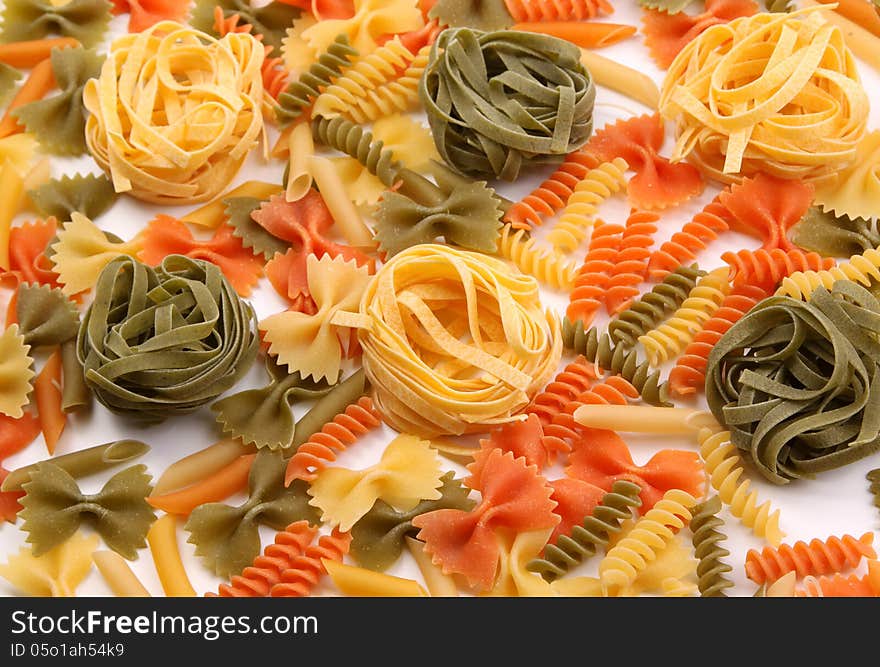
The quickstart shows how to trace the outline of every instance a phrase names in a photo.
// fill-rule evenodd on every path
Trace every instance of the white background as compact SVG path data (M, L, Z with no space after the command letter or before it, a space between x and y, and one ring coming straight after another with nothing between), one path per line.
M855 536L880 529L880 513L872 505L865 474L880 464L880 454L845 468L825 473L814 480L800 480L783 487L769 484L756 473L747 471L762 500L770 500L781 512L780 522L788 543L848 533ZM206 447L222 437L208 405L188 416L171 418L161 425L145 427L111 414L95 401L90 414L72 414L54 452L58 455L122 438L135 438L150 444L152 449L142 460L156 479L168 465L186 455ZM181 217L194 207L155 207L123 195L110 210L95 220L100 227L129 240L159 212ZM735 586L730 595L751 596L757 587L745 577L743 565L747 550L766 546L724 510L723 515ZM641 33L623 43L600 50L599 54L615 59L650 75L660 86L663 74L648 57ZM596 130L611 121L651 111L632 100L600 87L597 94L594 118ZM359 469L374 464L394 432L384 427L341 455L337 465ZM217 588L220 581L197 558L179 521L178 540L186 569L198 595ZM636 463L643 464L660 448L697 449L691 439L624 434ZM710 185L702 196L663 214L655 240L656 248L717 193L718 188ZM759 247L758 240L732 233L724 236L697 258L706 271L722 265L719 257L723 251ZM231 185L252 179L280 182L284 165L278 161L264 163L256 150ZM261 319L287 307L264 277L251 299ZM871 129L880 128L880 72L860 62L860 75L874 103L868 124ZM145 548L130 565L152 595L163 595L149 551ZM0 523L0 562L26 544L19 524ZM513 200L525 195L552 170L547 169L525 175L516 184L496 184L499 192ZM79 172L101 172L91 158L64 159L51 156L53 177ZM616 12L603 20L641 26L641 11L633 0L616 0ZM5 461L8 470L48 457L42 435L29 448ZM77 590L80 595L111 596L111 592L95 568ZM600 214L606 221L623 221L629 208L620 194L602 205ZM266 375L259 360L232 392L266 384ZM406 552L388 573L420 579L417 567ZM97 492L114 471L79 480L84 492ZM568 295L544 290L545 303L563 314ZM125 33L128 15L113 18L110 37ZM599 558L592 559L573 574L594 574ZM0 595L19 595L13 587L0 578ZM325 582L316 589L316 594L336 595L331 583ZM459 476L467 472L462 467L443 459ZM271 542L274 532L263 529L263 545ZM301 416L309 404L294 405L295 416ZM672 145L670 130L662 153L668 155ZM548 477L561 476L561 470L550 469ZM244 500L242 494L227 501L236 504ZM582 260L585 247L572 256ZM269 133L273 140L277 135L273 127ZM44 357L37 357L38 371ZM703 5L696 2L690 12ZM16 224L27 218L21 215Z

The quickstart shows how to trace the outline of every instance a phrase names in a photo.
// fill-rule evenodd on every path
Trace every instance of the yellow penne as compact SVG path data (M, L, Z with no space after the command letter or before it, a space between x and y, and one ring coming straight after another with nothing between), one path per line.
M416 581L344 564L330 559L322 559L323 564L329 575L340 592L348 596L361 597L426 597L427 593Z
M95 551L92 555L93 561L116 597L150 597L150 593L145 588L131 569L126 560L113 551Z
M195 597L196 593L191 584L184 568L177 545L176 528L176 516L166 514L153 523L147 535L147 539L159 578L166 596L171 597Z

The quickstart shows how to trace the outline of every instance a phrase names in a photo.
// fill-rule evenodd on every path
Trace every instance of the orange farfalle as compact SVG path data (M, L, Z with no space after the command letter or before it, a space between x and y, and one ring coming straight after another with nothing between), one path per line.
M690 15L683 12L675 14L653 9L644 9L643 22L643 31L645 35L645 43L651 56L660 67L668 68L681 50L694 39L711 26L730 22L737 18L751 16L759 11L759 6L752 0L706 0L706 12L696 15Z
M299 305L296 309L307 313L308 303L300 300L309 297L307 275L307 257L312 254L321 257L326 254L335 257L340 255L347 261L354 260L358 266L368 266L371 274L375 272L375 260L354 248L328 240L324 236L334 221L321 195L312 188L304 197L294 202L287 202L283 194L273 196L252 213L252 219L274 236L290 243L291 247L285 254L276 256L266 264L265 271L270 282L278 293Z
M233 234L233 228L225 224L218 227L213 237L207 241L197 241L184 223L170 216L161 214L152 220L142 234L142 248L138 255L141 260L153 266L160 264L165 257L172 254L180 254L196 259L206 260L217 265L237 292L243 296L248 296L264 270L261 262L249 249L245 249L240 239Z
M114 14L120 14L128 12L130 16L128 27L128 32L132 33L144 31L162 20L170 20L180 22L184 22L189 12L189 4L178 0L112 0L114 6L112 10Z
M376 40L377 45L381 46L397 37L403 46L412 54L416 54L425 46L432 44L441 30L438 19L433 19L420 28L415 30L404 33L390 33L380 36ZM395 67L398 74L402 74L405 68Z
M543 429L539 417L535 414L530 414L526 420L504 424L490 432L489 439L480 439L480 445L483 450L497 449L505 453L510 452L516 458L524 458L527 465L536 466L538 470L542 470L548 461L548 454L542 443L543 437Z
M782 179L762 173L752 178L744 179L742 183L733 185L719 195L719 200L732 215L731 228L761 239L765 250L781 249L787 251L797 247L787 239L788 230L801 220L813 202L815 190L813 185L794 180Z
M455 573L463 575L471 585L483 591L491 588L495 578L500 556L495 530L502 528L522 532L556 526L560 518L553 512L556 504L550 497L552 490L534 466L528 466L524 458L515 459L512 453L502 453L498 448L477 453L474 462L468 467L472 475L465 480L466 486L480 491L483 500L471 513L453 509L436 510L413 518L413 526L420 529L417 538L425 542L425 550L446 574Z
M40 433L40 419L29 412L24 412L20 418L13 418L0 413L0 462L22 450L34 441Z
M559 536L571 534L575 526L581 526L584 520L602 500L606 492L604 489L588 482L573 478L562 478L549 482L553 490L551 499L558 503L554 511L561 519L550 538L549 543L555 543Z
M53 216L43 220L31 221L10 229L9 248L11 270L20 272L23 283L38 283L54 287L61 287L57 280L58 274L51 270L51 263L45 253L47 247L56 236L57 226L57 221Z
M25 495L25 491L8 491L6 492L0 492L0 520L6 521L10 523L15 523L17 517L17 513L23 508L19 501ZM0 465L0 483L1 485L10 472Z
M697 497L702 496L705 482L704 468L697 452L678 450L663 450L657 453L643 466L636 465L626 444L616 432L607 430L586 428L582 438L574 444L573 450L569 457L569 464L565 471L568 476L590 483L608 491L616 480L632 481L641 487L642 513L647 512L669 489L681 489Z
M636 174L628 182L628 196L634 208L661 209L677 205L701 193L706 185L698 169L685 162L672 163L666 158L659 155L665 137L663 122L658 114L633 117L607 125L591 138L586 147L604 161L610 161L618 157L622 157Z
M34 381L34 398L39 416L40 426L49 454L54 454L56 445L66 424L66 414L62 409L62 396L61 385L62 365L60 349L56 348L46 362L43 368Z

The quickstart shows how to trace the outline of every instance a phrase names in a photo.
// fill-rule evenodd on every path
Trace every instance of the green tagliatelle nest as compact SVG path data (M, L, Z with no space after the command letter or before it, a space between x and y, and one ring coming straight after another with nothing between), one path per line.
M774 296L760 302L722 336L708 358L706 398L713 415L730 430L732 443L748 454L762 473L771 481L779 484L843 466L880 450L880 303L871 293L850 280L836 281L831 291L819 286L808 303L783 296Z
M170 255L155 269L126 256L118 256L104 268L96 284L94 301L85 313L77 338L77 356L83 366L85 379L100 402L113 412L149 421L160 421L169 416L189 412L214 399L237 382L254 361L258 349L257 322L253 308L239 297L215 264L178 255Z
M595 88L590 74L580 62L580 51L573 43L550 36L520 31L484 32L468 28L449 28L440 33L431 50L429 63L420 82L419 93L426 112L438 152L449 165L469 176L515 181L523 167L557 161L586 142L592 131Z

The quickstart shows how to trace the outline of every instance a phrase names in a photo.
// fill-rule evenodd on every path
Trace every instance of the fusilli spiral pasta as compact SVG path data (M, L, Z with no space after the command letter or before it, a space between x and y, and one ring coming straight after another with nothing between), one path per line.
M656 503L654 507L637 520L631 531L610 549L599 565L599 576L604 595L611 596L618 595L631 585L640 572L657 557L658 552L673 538L675 531L684 527L692 518L691 510L697 503L696 499L686 492L674 489L665 493L662 499Z
M722 506L718 495L695 506L690 523L695 554L699 561L697 568L698 587L702 597L726 597L724 590L733 587L735 583L726 575L734 569L722 560L731 554L726 548L718 544L727 537L717 529L723 526L723 521L717 516Z
M866 287L870 287L880 281L880 247L849 257L849 260L829 269L820 271L798 271L782 279L781 285L776 291L776 296L787 296L800 299L809 299L813 291L821 285L830 290L835 282L839 280L850 280Z
M824 540L798 541L791 545L781 544L777 547L766 547L760 551L752 549L746 555L745 570L748 577L757 584L771 583L792 570L799 579L812 575L826 575L836 573L842 573L845 568L856 568L863 558L873 559L877 555L872 545L874 535L869 531L857 539L851 535L831 536Z
M551 582L565 575L568 571L596 554L599 548L607 544L611 535L620 531L623 522L632 518L633 509L642 505L639 497L640 487L636 484L620 479L612 485L611 491L604 495L599 505L594 508L592 514L584 519L582 526L575 526L570 535L561 535L554 544L547 545L541 558L534 559L527 564L527 570L540 574L546 581Z
M271 587L269 595L273 597L306 597L310 595L319 581L327 572L321 560L327 559L341 562L344 555L348 553L351 541L351 534L334 529L330 535L321 536L316 543L305 547L302 554L294 557L289 566L284 568L281 572L279 581Z
M576 249L589 233L595 221L595 216L601 203L615 193L619 192L626 184L625 173L628 167L626 161L621 158L616 158L612 161L603 163L591 170L587 174L575 187L559 219L545 238L560 252L570 252Z
M688 297L666 322L643 335L638 339L645 350L650 365L656 367L677 356L701 329L705 323L718 309L731 289L728 279L729 272L726 267L722 267L703 276L689 293Z
M656 327L681 306L695 286L699 278L706 274L694 264L693 266L680 266L665 276L662 281L644 294L624 311L618 314L608 325L608 333L615 344L626 349L635 347L639 337Z
M614 261L618 254L624 228L620 225L608 224L597 221L590 240L589 249L583 263L579 268L569 295L569 304L566 310L566 318L572 322L578 322L585 327L589 327L595 316L606 302L611 274L615 267Z
M653 235L658 230L655 224L659 219L659 214L650 211L634 210L627 218L618 251L614 259L614 265L609 274L608 290L605 300L608 313L614 315L628 308L639 294L638 286L645 280L651 253L649 249L653 242Z
M701 456L704 461L711 485L717 492L723 503L727 505L732 515L737 518L757 536L765 538L772 546L780 544L785 535L779 528L779 510L772 510L769 500L758 505L758 492L750 491L750 479L739 480L743 473L742 462L736 448L730 441L730 435L728 431L714 432L710 429L702 429L698 435Z
M498 255L513 262L515 266L525 273L534 277L540 282L551 287L562 290L569 290L576 286L576 274L578 270L574 263L567 260L554 250L537 248L535 239L530 238L527 231L523 229L515 230L511 224L503 224L498 241Z
M585 331L583 327L572 323L567 320L563 321L562 332L563 342L565 347L585 356L589 360L593 362L601 369L618 374L634 386L645 401L653 405L670 406L666 382L661 383L659 371L652 371L647 361L639 363L637 350L627 351L623 345L613 345L609 334L599 334L595 328Z

